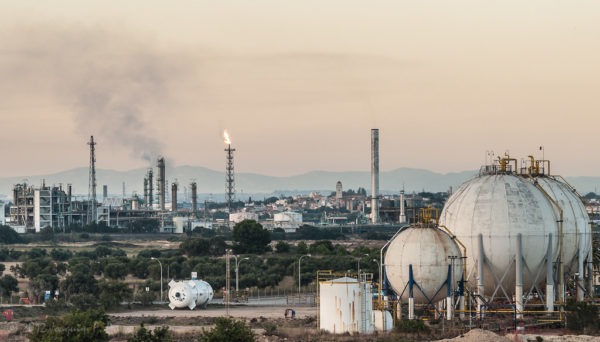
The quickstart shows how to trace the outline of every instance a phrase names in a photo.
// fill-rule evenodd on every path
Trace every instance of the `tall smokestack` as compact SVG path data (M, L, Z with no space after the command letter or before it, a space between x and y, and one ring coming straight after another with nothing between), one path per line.
M172 206L172 212L176 212L177 210L177 195L178 187L177 182L173 182L171 186Z
M107 198L108 196L108 187L107 185L103 185L103 200Z
M146 176L144 179L144 186L143 191L144 191L143 195L145 206L147 207L149 202L148 199L148 179Z
M405 223L406 223L405 206L404 199L404 190L401 190L400 193L400 209L399 222L400 224Z
M152 208L153 204L153 173L152 169L149 169L148 172L148 207L151 208Z
M197 186L196 182L193 182L190 184L191 188L191 193L192 199L191 197L192 205L192 214L195 216L197 213Z
M88 144L90 147L90 154L89 177L88 202L88 213L87 222L88 224L97 222L97 213L96 190L96 176L95 165L96 161L95 152L95 143L92 135Z
M379 150L379 129L372 129L371 132L371 188L372 192L371 215L372 223L375 224L379 223L380 220L379 215Z
M165 162L163 157L159 158L157 162L158 174L157 182L159 201L159 206L160 210L165 210L165 192L166 188L165 167Z

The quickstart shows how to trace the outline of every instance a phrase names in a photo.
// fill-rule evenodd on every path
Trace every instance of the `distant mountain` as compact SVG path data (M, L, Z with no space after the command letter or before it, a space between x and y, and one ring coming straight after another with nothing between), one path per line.
M370 191L370 172L343 172L314 171L287 177L277 177L251 173L235 173L237 195L240 199L257 194L283 194L306 193L312 191L319 191L325 194L334 191L337 181L341 181L344 189L356 189L362 187ZM420 191L440 192L447 191L451 186L455 189L462 183L475 175L476 171L441 174L422 169L400 168L395 170L380 172L380 189L382 193L395 193L404 188L407 192ZM180 185L178 190L183 194L191 181L196 181L199 194L214 194L214 199L218 200L222 198L225 187L225 176L223 172L195 166L179 166L166 169L166 177L169 183L177 180ZM122 195L124 182L127 196L133 193L143 194L143 181L148 169L141 168L123 172L101 169L97 170L97 196L102 197L102 186L107 184L109 195ZM72 184L73 193L88 196L88 168L78 168L58 173L28 177L26 181L31 184L40 185L44 179L47 185ZM600 182L600 177L571 177L566 179L582 194L594 191ZM24 181L23 177L0 178L0 193L11 197L13 185ZM154 169L154 181L158 177Z

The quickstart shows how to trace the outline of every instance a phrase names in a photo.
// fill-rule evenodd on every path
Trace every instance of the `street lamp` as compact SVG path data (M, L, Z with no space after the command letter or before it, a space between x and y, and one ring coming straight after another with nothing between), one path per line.
M301 261L303 257L311 257L311 254L308 254L300 256L299 260L298 269L298 293L300 296L301 286Z
M159 259L155 258L156 257L151 257L151 260L157 260L160 266L160 297L161 303L163 300L163 279L162 264Z
M249 257L246 257L238 261L238 255L233 255L235 259L235 265L236 283L236 294L239 290L239 264L244 260L249 260Z

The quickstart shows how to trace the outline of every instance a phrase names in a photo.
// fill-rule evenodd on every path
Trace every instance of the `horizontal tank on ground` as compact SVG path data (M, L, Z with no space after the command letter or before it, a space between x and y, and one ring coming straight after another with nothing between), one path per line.
M180 308L184 308L186 307L192 310L197 306L206 307L208 303L213 297L213 290L210 284L202 280L198 280L193 276L191 280L179 281L171 280L168 285L170 286L168 297L170 302L169 306L171 309Z

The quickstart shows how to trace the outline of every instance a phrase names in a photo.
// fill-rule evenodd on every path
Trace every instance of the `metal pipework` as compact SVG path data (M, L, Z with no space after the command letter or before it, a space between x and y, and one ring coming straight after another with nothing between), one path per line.
M462 277L463 287L464 289L464 282L466 282L467 270L466 259L467 261L467 249L466 247L446 226L442 225L438 225L438 227L442 228L450 235L451 239L455 241L462 247L463 251L463 257L465 261L463 263L463 272ZM460 314L460 318L464 320L464 309L466 301L465 294L466 291L463 291L461 301L461 308L462 312Z
M529 165L528 171L530 176L536 175L538 174L537 169L535 173L534 172L534 165L536 164L533 156L529 155L528 157L530 160L530 167ZM538 165L539 167L539 162Z
M547 311L552 312L554 311L554 300L555 302L554 294L555 288L554 290L553 263L552 259L553 251L553 237L551 232L548 237L548 246L546 256L547 269L546 282L546 307Z
M516 261L516 271L515 278L516 276L515 287L515 301L516 319L523 319L523 311L524 307L523 300L523 267L522 244L522 237L521 233L517 234L515 263Z
M507 166L510 162L514 162L514 167L513 172L517 172L517 160L513 158L510 158L508 155L504 158L498 157L501 169L501 172L507 172Z

